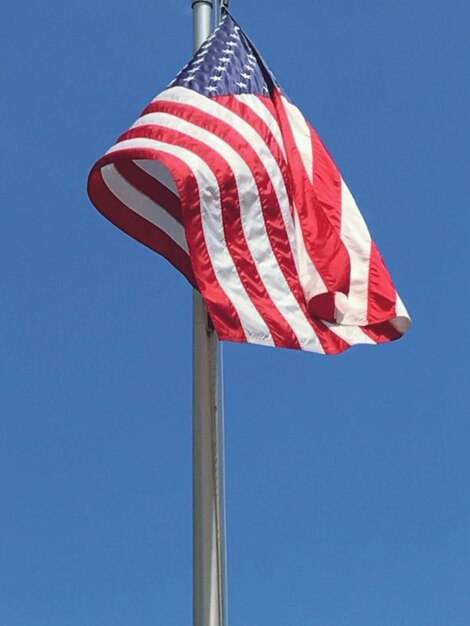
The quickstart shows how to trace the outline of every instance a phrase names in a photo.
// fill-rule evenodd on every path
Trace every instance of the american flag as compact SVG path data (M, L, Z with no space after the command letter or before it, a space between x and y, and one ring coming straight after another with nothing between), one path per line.
M107 218L131 236L167 258L202 295L219 339L307 350L332 355L360 343L373 344L395 340L408 330L411 321L364 221L338 169L314 129L282 91L261 56L227 11L214 32L171 84L148 105L141 117L91 169L88 188L91 200Z

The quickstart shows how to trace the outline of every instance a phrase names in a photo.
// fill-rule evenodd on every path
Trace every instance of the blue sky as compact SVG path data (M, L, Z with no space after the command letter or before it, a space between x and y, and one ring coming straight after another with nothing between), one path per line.
M413 330L400 342L375 348L362 346L336 357L230 344L224 345L230 625L235 626L467 626L470 622L470 530L468 358L468 131L468 4L462 2L283 1L232 2L232 13L255 42L286 91L318 130L338 163L374 235L414 321ZM188 2L6 2L0 24L1 76L1 241L0 598L0 624L7 626L178 626L191 623L191 291L185 281L166 262L107 223L90 204L85 191L88 169L188 60L191 50L191 13Z

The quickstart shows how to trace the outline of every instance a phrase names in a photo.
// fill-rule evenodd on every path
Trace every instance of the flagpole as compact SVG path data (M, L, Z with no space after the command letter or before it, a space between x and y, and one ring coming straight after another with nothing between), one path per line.
M221 346L215 331L211 326L206 307L199 292L194 291L193 296L193 626L226 626L226 556L225 523L223 410L222 365ZM194 52L205 41L212 31L213 0L192 0L193 18Z

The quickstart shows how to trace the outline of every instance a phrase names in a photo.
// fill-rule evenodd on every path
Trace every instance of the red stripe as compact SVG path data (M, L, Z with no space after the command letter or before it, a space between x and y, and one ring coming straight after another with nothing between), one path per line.
M267 108L271 114L274 119L277 119L277 116L276 109L273 102L269 96L257 96L263 103Z
M123 176L135 187L163 208L175 219L182 225L181 204L179 198L171 190L130 160L128 159L115 162L115 166L119 173Z
M229 96L218 96L213 99L238 115L254 129L264 140L279 166L288 192L289 194L289 179L287 162L284 155L285 151L284 145L280 146L276 137L265 120L249 106L236 98ZM271 103L271 107L267 107L272 116L274 121L276 121L276 116ZM254 96L250 96L262 102L266 106L266 98Z
M313 186L320 205L337 233L341 233L342 197L342 182L340 173L328 151L314 129L308 124L311 133L313 153Z
M305 121L309 129L312 144L313 164L313 184L314 192L322 209L326 215L329 221L339 235L341 232L342 206L342 180L340 172L328 150L315 130L307 120Z
M368 305L368 322L372 324L385 321L396 317L396 290L394 286L390 275L376 244L372 241L371 250L369 272Z
M326 326L320 319L314 318L313 321L315 330L319 338L323 348L326 354L333 355L341 353L350 348L352 346L337 335Z
M403 335L388 321L362 327L363 332L377 343L391 342L398 339Z

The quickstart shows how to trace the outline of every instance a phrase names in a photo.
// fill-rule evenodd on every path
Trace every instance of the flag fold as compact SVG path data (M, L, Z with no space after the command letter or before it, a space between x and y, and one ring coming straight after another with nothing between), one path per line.
M410 319L375 243L339 170L313 128L282 91L256 49L229 13L225 13L217 28L171 84L150 103L136 122L92 168L88 183L88 194L99 211L125 232L167 258L202 295L220 339L307 350L327 354L340 353L354 344L387 342L401 337L410 327Z

